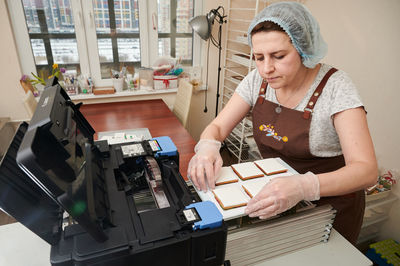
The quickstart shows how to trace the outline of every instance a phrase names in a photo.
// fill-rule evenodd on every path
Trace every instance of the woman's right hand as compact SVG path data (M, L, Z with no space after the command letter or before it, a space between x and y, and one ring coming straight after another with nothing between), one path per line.
M216 140L208 139L201 139L195 147L195 154L192 158L189 163L188 170L188 176L191 180L193 184L196 188L205 192L209 189L207 188L214 189L215 187L215 179L223 164L222 158L219 152L222 143Z

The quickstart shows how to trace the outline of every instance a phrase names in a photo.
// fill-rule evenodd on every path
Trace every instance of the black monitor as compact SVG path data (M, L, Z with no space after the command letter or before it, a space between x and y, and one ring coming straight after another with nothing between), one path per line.
M101 242L107 239L104 229L111 223L109 211L107 189L99 160L99 151L93 144L93 138L94 130L83 116L79 110L80 105L75 105L57 82L54 86L49 86L43 91L34 114L20 146L16 159L17 163L23 170L45 194L67 212L97 241Z

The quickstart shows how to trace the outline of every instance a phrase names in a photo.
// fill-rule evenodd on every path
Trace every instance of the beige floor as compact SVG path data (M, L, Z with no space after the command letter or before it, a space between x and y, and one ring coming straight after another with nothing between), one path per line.
M13 223L17 221L13 218L7 215L7 214L0 210L0 226L3 225Z

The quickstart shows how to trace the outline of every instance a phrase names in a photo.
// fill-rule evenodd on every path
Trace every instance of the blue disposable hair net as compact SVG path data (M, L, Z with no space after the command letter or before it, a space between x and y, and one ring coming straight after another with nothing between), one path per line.
M270 5L261 11L252 21L248 29L248 42L250 46L252 46L251 39L251 32L257 24L268 21L270 21L277 24L287 33L296 49L301 56L303 65L309 68L313 68L327 53L327 45L321 36L318 23L316 20L305 6L299 3L293 2L278 2Z

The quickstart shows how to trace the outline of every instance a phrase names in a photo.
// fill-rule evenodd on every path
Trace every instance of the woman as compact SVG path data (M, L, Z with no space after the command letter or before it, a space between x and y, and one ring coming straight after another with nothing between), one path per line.
M365 199L363 189L376 183L377 173L376 160L363 105L354 85L346 73L319 62L326 54L327 48L320 34L318 23L303 5L295 2L283 2L270 5L255 17L248 30L249 43L252 47L257 69L248 74L240 84L223 110L205 129L195 149L196 154L189 163L188 175L196 187L204 191L215 188L215 177L223 164L219 151L221 143L248 112L252 111L254 137L263 158L280 157L297 171L298 175L275 178L270 182L253 198L249 202L245 211L251 217L268 218L292 207L302 200L316 201L317 204L331 204L337 211L334 227L353 244L356 242L361 226L365 203ZM275 134L266 134L272 127Z

